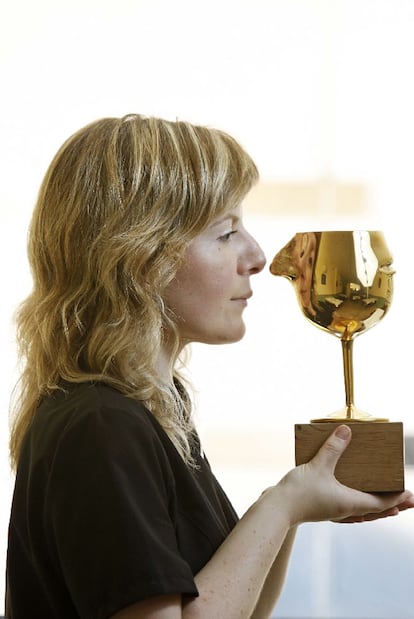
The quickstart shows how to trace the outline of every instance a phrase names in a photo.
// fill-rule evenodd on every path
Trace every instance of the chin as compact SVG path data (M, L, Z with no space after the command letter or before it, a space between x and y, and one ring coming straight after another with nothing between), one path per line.
M222 344L228 344L235 343L239 341L244 337L246 330L244 324L239 330L229 331L225 333L217 335L215 339L210 341L210 343L219 345Z

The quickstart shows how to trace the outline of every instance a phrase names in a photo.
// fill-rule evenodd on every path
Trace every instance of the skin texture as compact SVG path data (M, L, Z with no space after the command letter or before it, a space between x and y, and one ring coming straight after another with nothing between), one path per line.
M347 426L341 426L327 440L313 460L290 471L278 484L267 489L249 509L210 560L195 577L200 597L182 601L180 596L161 596L140 602L113 615L113 619L208 619L212 617L265 619L270 616L282 588L297 526L304 522L330 520L341 522L360 522L396 515L401 511L414 506L412 492L383 496L372 495L347 488L336 480L334 472L337 462L351 440L351 432ZM261 271L265 263L264 253L243 226L240 207L215 222L189 245L183 264L166 292L165 300L176 316L183 347L190 342L201 342L214 344L234 342L242 338L245 330L242 314L251 293L250 277ZM160 374L166 369L169 352L167 345L159 362Z
M187 250L184 262L166 292L165 300L176 316L183 346L190 342L200 342L214 344L236 342L243 337L245 330L242 314L252 293L250 277L263 269L266 261L263 252L257 243L244 227L240 206L217 220L192 241Z

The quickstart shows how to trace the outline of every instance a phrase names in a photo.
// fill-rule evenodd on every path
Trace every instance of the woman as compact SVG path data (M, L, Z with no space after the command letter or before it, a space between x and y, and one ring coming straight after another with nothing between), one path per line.
M47 618L148 619L269 617L280 592L297 524L307 521L333 520L354 522L388 516L414 505L411 492L381 498L342 487L333 475L336 463L351 439L346 425L330 437L313 461L288 473L281 482L265 491L240 520L214 477L200 447L191 412L191 399L179 370L179 357L189 342L222 343L236 342L244 335L243 311L251 294L251 277L261 271L266 263L262 250L243 226L241 202L257 179L257 168L238 143L223 132L185 123L131 115L118 119L104 119L87 126L70 138L57 153L42 184L30 231L29 252L35 288L18 313L19 343L26 362L10 444L12 461L17 471L10 523L7 568L6 618L11 619Z

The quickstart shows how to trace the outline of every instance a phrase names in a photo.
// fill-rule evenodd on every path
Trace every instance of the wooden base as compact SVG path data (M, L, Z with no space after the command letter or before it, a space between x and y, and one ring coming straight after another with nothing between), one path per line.
M346 422L352 431L352 438L351 442L337 464L335 475L340 482L350 487L367 492L399 492L404 490L404 455L403 424L399 422L376 422L365 421L361 422ZM295 424L295 448L296 466L305 463L312 459L322 444L335 428L345 422L317 422L308 424Z

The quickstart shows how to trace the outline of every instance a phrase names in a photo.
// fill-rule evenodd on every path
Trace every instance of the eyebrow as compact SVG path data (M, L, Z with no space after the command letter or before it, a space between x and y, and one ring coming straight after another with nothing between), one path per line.
M219 219L213 222L213 223L209 226L213 228L219 225L228 220L231 220L233 224L234 223L241 221L241 217L235 214L230 213L226 213Z

